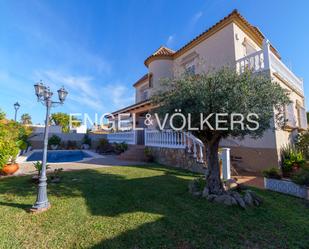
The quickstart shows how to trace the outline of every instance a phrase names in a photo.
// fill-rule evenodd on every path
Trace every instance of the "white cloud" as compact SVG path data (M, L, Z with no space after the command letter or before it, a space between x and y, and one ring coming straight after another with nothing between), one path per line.
M130 90L129 88L119 83L115 83L117 84L110 84L104 87L102 90L105 94L104 94L110 101L113 107L113 108L117 109L122 108L126 106L130 105L134 103L134 94L130 94Z
M35 73L35 77L41 79L48 85L54 89L59 89L62 85L69 91L68 99L78 105L76 106L72 105L72 103L68 103L71 107L71 109L83 108L83 106L86 106L98 113L105 112L111 112L124 107L130 105L134 103L134 92L122 83L117 81L112 83L109 83L102 87L99 87L97 83L95 85L95 78L88 76L74 76L69 74L65 74L60 72L51 70L45 71L38 71ZM84 112L81 109L80 112Z
M67 89L69 93L68 95L68 99L80 104L81 105L85 105L93 109L99 109L102 105L99 95L97 91L97 87L92 83L93 78L88 76L75 76L51 70L36 72L36 78L42 79L45 83L54 89L57 89L63 86Z
M175 35L170 35L167 40L166 43L167 47L172 47L174 43L175 39Z
M198 22L199 19L203 16L203 12L201 11L198 12L193 16L191 20L191 24L193 25Z

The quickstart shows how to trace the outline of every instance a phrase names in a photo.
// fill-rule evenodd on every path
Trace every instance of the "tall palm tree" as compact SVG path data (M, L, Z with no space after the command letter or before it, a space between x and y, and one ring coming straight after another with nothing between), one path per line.
M26 113L22 115L21 118L21 123L24 124L32 124L31 117L28 113Z

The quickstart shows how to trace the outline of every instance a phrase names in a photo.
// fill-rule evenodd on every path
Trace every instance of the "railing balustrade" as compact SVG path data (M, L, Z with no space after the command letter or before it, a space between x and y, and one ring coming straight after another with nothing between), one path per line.
M202 141L190 133L188 132L178 132L170 130L158 131L160 130L145 129L145 146L167 148L182 149L186 149L188 153L192 154L193 158L198 162L203 164L205 161L205 147ZM222 176L224 180L230 179L230 155L229 148L221 148L220 151L219 156L222 161Z
M294 74L284 63L271 52L269 43L266 39L263 43L263 47L262 49L237 60L236 63L236 69L238 73L242 73L246 70L250 70L253 72L259 72L270 69L281 77L288 82L299 91L303 93L304 90L303 85L303 81Z

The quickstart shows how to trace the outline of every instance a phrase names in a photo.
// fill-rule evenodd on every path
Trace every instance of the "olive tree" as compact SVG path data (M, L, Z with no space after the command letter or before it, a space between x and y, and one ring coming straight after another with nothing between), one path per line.
M249 71L239 74L234 70L230 68L223 68L219 70L197 75L184 74L180 77L163 80L161 90L157 91L152 100L154 104L158 106L155 111L160 116L181 111L186 117L190 116L190 125L187 121L184 130L188 130L189 126L197 129L191 130L192 134L199 138L205 146L206 150L206 160L208 169L206 177L206 183L209 193L216 194L224 194L224 189L220 177L220 170L218 154L220 140L227 137L242 138L249 136L256 139L262 137L264 132L268 129L274 128L272 120L276 121L279 125L283 125L284 119L283 112L284 106L290 102L287 92L276 83L272 81L270 77L262 73L258 74L254 74ZM175 126L180 127L184 123L182 118L174 120ZM208 125L204 125L207 116ZM218 118L222 121L218 127ZM256 114L247 119L252 113Z

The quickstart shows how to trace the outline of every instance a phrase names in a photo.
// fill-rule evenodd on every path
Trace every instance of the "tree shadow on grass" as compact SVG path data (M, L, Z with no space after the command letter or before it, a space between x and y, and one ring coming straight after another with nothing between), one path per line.
M52 184L48 186L50 196L64 198L83 197L92 216L115 217L114 224L105 229L116 229L120 226L125 228L123 232L115 233L114 237L103 240L91 248L137 248L177 248L181 249L194 248L266 248L270 244L277 248L295 247L298 243L299 247L309 242L308 237L304 235L309 233L309 222L305 220L301 224L297 221L305 219L309 216L309 210L303 209L298 201L292 198L262 191L260 192L269 198L261 208L254 208L244 211L236 207L226 207L193 197L188 193L187 186L191 176L195 174L171 168L152 166L104 168L97 170L86 170L70 172L63 172L63 181L59 184ZM36 191L35 186L29 184L30 177L20 177L0 182L0 195L7 192L20 196L35 195ZM5 203L1 201L0 205L8 205L25 208L13 203ZM92 228L103 234L109 232L100 228ZM274 235L270 231L277 231L278 227L282 228ZM287 237L292 232L294 241ZM303 212L294 212L299 208ZM279 203L286 203L284 207ZM120 219L123 224L118 224Z

